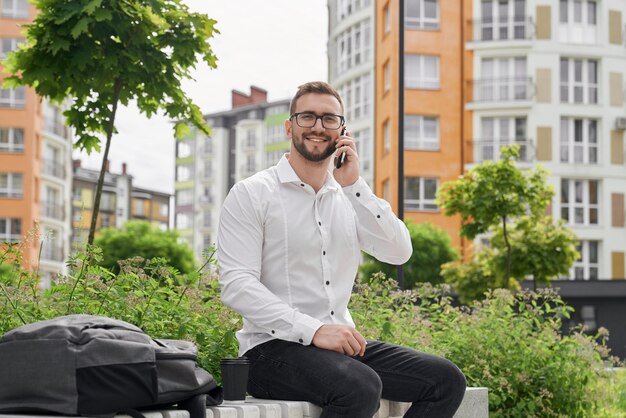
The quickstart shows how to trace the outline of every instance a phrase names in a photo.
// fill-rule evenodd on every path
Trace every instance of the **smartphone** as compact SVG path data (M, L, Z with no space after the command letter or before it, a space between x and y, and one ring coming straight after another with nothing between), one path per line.
M346 157L346 153L344 152L337 158L336 167L338 170L342 165L344 162ZM341 131L340 136L341 136L345 135L346 129L346 127L345 124Z

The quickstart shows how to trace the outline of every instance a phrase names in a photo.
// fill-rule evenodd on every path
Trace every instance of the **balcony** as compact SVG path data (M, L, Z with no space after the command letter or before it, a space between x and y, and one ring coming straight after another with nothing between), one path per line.
M535 92L534 85L531 77L514 77L510 78L500 78L478 79L469 81L469 93L474 103L503 102L520 102L532 100Z
M66 179L66 173L65 166L57 161L52 159L43 159L43 173L61 179Z
M53 261L60 262L64 261L63 253L63 249L60 247L56 247L50 242L44 242L42 249L41 256L43 260L48 260Z
M55 202L51 202L43 201L42 204L42 215L46 217L62 221L65 219L65 213L64 206L60 204Z
M532 162L534 159L534 148L531 139L513 138L501 138L499 139L476 139L472 141L474 148L474 162L479 163L490 160L493 161L501 158L500 151L502 147L517 144L520 148L520 157L518 161L523 162Z
M492 18L478 19L468 21L468 42L502 42L532 40L535 35L535 26L533 20L529 17L525 17L520 19L512 19L508 18L504 20L500 20L496 21Z

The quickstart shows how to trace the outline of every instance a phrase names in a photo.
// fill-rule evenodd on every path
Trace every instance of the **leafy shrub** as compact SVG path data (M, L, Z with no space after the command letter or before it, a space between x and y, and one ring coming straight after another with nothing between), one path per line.
M153 337L193 340L198 345L200 365L208 370L219 382L220 376L219 359L237 357L237 343L233 333L241 327L240 317L222 304L219 298L219 285L213 273L197 271L182 276L161 258L146 259L137 257L119 262L120 272L116 274L98 264L102 259L101 250L95 248L86 253L81 253L68 261L69 274L54 281L50 289L42 291L38 288L39 280L36 273L28 273L19 266L20 252L16 246L9 246L0 251L0 334L21 325L58 316L77 313L108 316L137 325ZM208 257L208 265L213 262L212 253Z
M542 289L539 293L525 292L513 293L507 290L499 289L489 292L484 300L471 307L454 307L445 287L434 287L426 283L416 290L392 290L397 283L377 274L369 283L359 283L352 299L351 311L358 328L368 338L376 338L430 352L449 358L463 370L470 386L480 386L489 388L490 417L594 417L603 416L601 411L613 402L613 395L602 389L606 384L605 360L609 360L603 333L595 338L584 334L581 330L574 330L567 335L562 335L563 318L568 318L573 309L565 304L553 290Z

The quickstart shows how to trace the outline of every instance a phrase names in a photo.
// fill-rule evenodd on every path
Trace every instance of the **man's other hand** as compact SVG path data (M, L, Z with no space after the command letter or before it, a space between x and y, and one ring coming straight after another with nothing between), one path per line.
M316 347L338 352L349 356L364 355L367 343L363 336L355 329L346 325L325 324L319 328L313 336L312 345Z

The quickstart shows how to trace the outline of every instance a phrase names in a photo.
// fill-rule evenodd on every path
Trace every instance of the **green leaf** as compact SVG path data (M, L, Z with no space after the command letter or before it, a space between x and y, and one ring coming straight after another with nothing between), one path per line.
M186 137L192 132L186 122L179 122L174 125L175 137L177 139L181 139Z
M80 19L72 29L71 34L74 39L76 39L82 34L88 32L89 25L93 20L92 18L88 17L82 17L84 18Z

